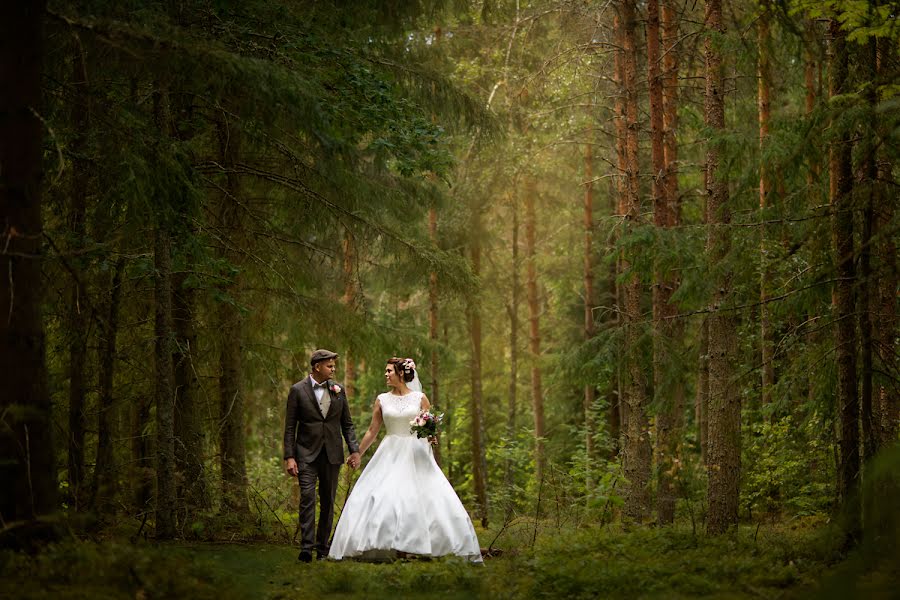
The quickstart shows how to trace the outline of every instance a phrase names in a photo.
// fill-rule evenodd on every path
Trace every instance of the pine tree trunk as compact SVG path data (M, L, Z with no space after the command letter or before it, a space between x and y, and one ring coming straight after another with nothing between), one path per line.
M471 429L471 454L474 484L479 516L483 526L487 528L489 511L487 495L487 474L486 451L484 443L484 422L482 372L482 331L480 298L470 298L468 305L468 314L471 349L471 365L470 369L471 385L471 405L470 409ZM473 213L473 221L471 241L471 257L473 273L478 278L481 273L481 244L480 239L481 227L480 210L476 209Z
M641 285L638 275L632 274L625 280L623 292L624 297L626 382L625 387L625 475L628 482L624 511L628 518L639 523L649 517L650 507L649 485L651 466L651 453L645 384L640 359ZM637 78L636 9L635 0L623 0L621 7L622 34L624 55L623 60L626 126L625 153L626 172L625 193L626 200L625 215L626 232L638 223L640 216L638 139L639 132ZM627 272L631 266L627 256L623 260L622 269Z
M661 14L662 24L662 40L664 51L663 62L664 66L663 83L665 176L667 197L669 202L673 224L679 224L681 220L678 191L678 147L677 143L679 88L679 60L677 8L675 0L662 0Z
M716 276L716 288L708 321L709 390L707 451L709 512L707 528L709 534L722 534L738 524L741 434L740 427L740 398L735 382L735 320L731 314L722 310L729 301L732 293L732 274L725 270L721 270ZM719 171L720 149L715 141L708 144L706 171L707 189L707 208L709 221L708 252L711 268L717 271L727 255L730 243L730 210L727 183ZM707 38L705 42L706 72L705 123L714 134L720 134L725 130L724 83L721 49L715 37L724 36L721 0L708 0L706 6L706 20Z
M838 382L837 401L841 437L840 448L839 490L847 517L847 542L852 545L858 538L860 527L860 515L858 485L860 476L859 401L857 386L856 358L857 346L854 312L853 287L856 280L853 237L851 141L848 133L844 132L832 143L829 151L830 171L830 200L832 207L832 242L838 281L834 290L834 317L836 321L835 337ZM833 97L848 91L848 60L845 36L837 20L830 22L829 93Z
M509 443L514 442L516 434L518 375L518 343L520 290L519 271L519 227L518 202L515 198L511 203L512 219L511 264L512 276L510 305L507 307L510 321L510 376L507 403L507 420L506 433ZM507 454L505 462L505 484L508 490L513 482L513 465L511 455Z
M594 298L594 285L593 232L594 228L593 209L593 163L592 146L590 142L585 145L584 155L585 185L583 216L584 240L583 273L584 299L584 323L583 338L585 342L589 342L595 335L595 327L593 313L595 303ZM592 471L595 455L594 440L595 430L594 407L596 392L596 386L590 382L584 385L583 407L585 434L586 476L586 486L589 492L593 488Z
M681 437L684 405L684 388L679 369L674 364L682 331L676 319L677 308L670 300L679 284L673 274L665 271L657 264L654 274L656 284L653 291L654 337L654 384L659 410L656 421L657 429L657 522L664 525L674 522L676 501L675 478ZM677 78L668 72L677 68L668 55L675 52L674 12L671 6L664 6L662 41L667 60L663 63L660 47L660 26L661 20L659 0L649 0L648 5L647 38L648 42L648 81L650 89L651 153L654 176L653 184L654 220L655 227L668 230L678 224L678 211L676 207L677 179L668 174L677 167L674 163L676 150L674 123L678 107L673 105L677 94ZM676 89L666 93L666 85L673 85ZM666 72L662 73L661 66L666 66Z
M218 313L220 344L219 371L220 413L220 459L223 506L229 510L241 513L248 513L247 485L244 428L244 393L242 381L243 322L238 304L240 291L242 212L244 208L239 204L242 198L238 178L232 168L239 153L237 131L224 121L218 124L220 149L226 171L226 186L227 194L223 195L219 218L223 233L222 257L236 269L230 283L223 288L225 299L219 302Z
M131 479L133 483L133 499L135 506L140 512L145 513L150 511L153 491L153 477L152 452L153 442L152 438L147 432L149 426L152 403L151 396L139 394L132 406L131 425L131 447L132 463L134 471Z
M621 16L617 10L613 16L614 22L613 29L618 49L614 54L614 66L616 86L616 93L614 106L616 139L616 175L615 180L616 202L613 214L624 217L627 209L626 180L627 167L625 146L627 134L627 124L625 108L625 82L624 59L624 35ZM624 451L624 437L626 429L626 414L624 384L621 361L617 365L615 380L615 404L608 416L611 435L615 434L617 454ZM624 303L623 288L620 278L623 268L622 251L618 249L613 276L616 313L616 327L620 330L624 325ZM618 228L615 233L615 248L621 234Z
M531 392L534 424L536 479L539 482L543 480L545 468L544 441L544 409L541 371L540 364L541 353L540 322L540 306L538 293L536 259L536 232L535 197L537 193L533 179L529 178L526 184L525 211L525 236L527 272L527 298L529 310L529 332L531 371Z
M345 229L344 237L342 241L342 268L344 287L344 291L341 302L350 312L355 311L358 303L356 279L355 280L356 246L354 238L349 229ZM344 375L343 381L347 397L351 399L355 397L356 369L355 353L357 348L348 347L343 356ZM350 469L345 469L345 475L349 475Z
M771 188L770 176L765 157L770 131L770 86L771 78L769 52L770 9L768 0L762 0L760 17L757 23L758 51L758 112L760 156L759 201L761 220L764 224L766 218ZM761 354L761 401L764 406L772 403L772 389L775 383L773 358L774 340L768 303L770 275L766 227L763 223L760 228L761 235L760 250L761 267L760 272L760 332Z
M86 160L86 142L90 125L90 108L86 100L88 96L86 66L82 49L76 38L73 48L73 83L78 91L72 104L71 119L76 132L71 148L73 159L71 201L68 217L69 234L71 239L70 252L74 257L72 263L75 273L68 310L69 362L69 425L68 448L68 476L70 504L76 511L81 510L87 495L82 488L85 480L85 406L87 391L85 366L87 355L88 322L83 252L86 236L85 220L90 168Z
M439 343L439 296L438 275L436 271L432 271L429 275L429 339L432 346L430 354L430 374L431 378L430 397L432 406L440 410L439 359L438 347ZM437 210L432 206L429 211L429 234L430 240L434 247L438 248ZM435 460L441 465L441 451L440 442L434 446Z
M173 366L172 362L173 332L171 299L172 285L172 241L166 225L157 224L154 236L155 296L155 365L157 446L156 451L156 478L157 482L156 505L156 539L171 539L175 534L175 507L176 499Z
M173 298L173 318L175 334L175 345L173 358L176 401L175 424L176 445L175 456L180 486L179 496L182 500L185 512L189 514L198 509L207 509L211 506L204 464L205 450L205 437L198 398L199 384L195 359L198 346L195 324L196 304L196 292L188 280L188 273L182 272L175 279Z
M816 76L816 62L812 48L815 43L815 27L814 23L807 22L807 38L805 42L804 57L805 113L808 119L814 110L818 89L818 84ZM818 205L820 201L817 191L817 184L820 180L820 169L816 161L811 161L806 178L806 182L808 193L808 206L812 208ZM816 389L814 373L810 373L807 379L807 401L811 403L816 402ZM817 330L807 334L807 343L811 346L816 344L821 334ZM815 315L811 311L808 317L812 319Z
M57 508L57 488L50 403L45 357L45 341L42 321L41 238L42 234L41 189L43 126L39 117L42 104L41 77L44 52L43 21L45 2L0 2L0 166L0 234L4 251L0 256L0 344L0 378L3 388L0 398L0 414L4 415L4 426L0 428L0 478L5 489L0 496L0 515L5 523L50 513Z
M874 141L870 138L864 141L862 164L863 210L861 228L859 261L860 277L857 309L859 324L861 370L860 407L863 460L864 467L877 452L880 445L880 437L877 431L876 416L873 411L873 370L874 348L872 314L873 299L877 297L877 289L872 279L872 251L876 198L879 191L878 174ZM874 37L867 45L860 48L860 64L865 77L870 84L865 93L871 109L875 112L878 101L876 75L876 45Z
M878 367L881 372L896 372L897 366L896 346L898 329L896 308L898 283L898 270L895 237L890 234L890 228L894 222L895 203L890 194L882 193L878 196L873 237L878 240L877 247L879 280L877 292L878 305L877 310L878 327L875 329ZM897 392L896 382L889 383L882 381L875 393L877 397L881 446L886 447L897 443L900 426L900 396ZM882 159L879 163L879 181L892 181L892 163Z
M104 320L105 324L101 334L98 361L99 365L98 386L98 436L92 505L97 513L102 516L112 512L115 501L118 495L118 474L113 443L118 434L117 422L114 404L114 380L117 349L118 319L125 259L120 257L116 262L109 286L109 298Z
M709 379L709 317L704 317L700 326L700 330L697 384L695 403L695 417L702 464L708 466L707 456L708 442Z

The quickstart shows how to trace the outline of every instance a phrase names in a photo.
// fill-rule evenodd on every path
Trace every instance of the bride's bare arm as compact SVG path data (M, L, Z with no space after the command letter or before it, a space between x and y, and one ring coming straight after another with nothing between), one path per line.
M430 406L430 402L425 394L423 393L421 397L420 410L421 411L426 411L430 410L431 404Z
M359 449L360 455L363 455L375 440L383 422L380 400L376 399L373 409L373 413L371 422L359 445Z

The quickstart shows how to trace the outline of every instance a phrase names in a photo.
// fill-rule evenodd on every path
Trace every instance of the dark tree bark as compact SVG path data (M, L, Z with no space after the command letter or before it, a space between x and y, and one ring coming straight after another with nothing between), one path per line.
M53 511L57 504L56 470L52 437L51 406L47 382L44 333L42 323L41 239L42 235L41 205L42 151L43 126L39 118L42 103L41 77L44 52L43 21L45 1L0 3L0 243L0 359L0 378L4 387L0 399L0 457L0 477L5 491L0 495L0 516L4 522L33 518Z
M88 320L84 264L81 251L84 246L86 234L86 208L90 167L85 157L90 118L90 107L87 100L87 72L83 50L77 38L73 44L73 83L78 91L72 102L71 118L75 131L71 149L73 157L70 202L67 218L71 242L70 253L75 256L70 265L74 270L68 317L69 357L69 409L68 472L69 494L71 505L76 511L82 509L86 495L82 489L85 478L85 430L86 426L85 407L87 391L85 366L87 357Z
M628 277L623 286L624 308L626 379L624 400L626 409L625 428L625 453L624 470L628 483L624 511L628 518L639 523L648 517L650 510L649 484L651 468L651 451L647 410L646 388L640 360L641 285L640 279L635 273ZM623 47L623 62L626 127L625 150L626 179L625 186L625 217L626 231L638 223L640 216L638 139L639 129L637 79L636 6L634 0L624 0L621 5L621 16ZM631 267L627 256L623 260L622 268L625 272Z
M171 232L173 219L166 204L162 202L156 209L154 228L154 240L155 372L156 430L156 492L155 503L156 539L171 539L175 536L176 508L175 419L175 401L174 374L172 354L174 347L174 332L172 310L172 264L173 242ZM154 95L154 110L157 127L164 134L169 133L171 125L169 94L165 85L160 85Z
M157 224L154 235L155 295L155 351L156 417L157 437L156 460L157 489L156 494L156 538L161 539L171 539L175 534L175 505L176 501L175 470L174 403L173 366L172 361L173 333L171 295L172 289L172 276L171 261L172 241L166 223Z
M706 466L708 465L707 457L709 394L709 322L708 317L703 317L700 327L697 385L695 401L695 416L702 463Z
M624 37L621 17L618 11L613 14L614 24L614 35L619 49L614 54L614 67L616 86L616 92L614 105L616 140L615 146L616 154L616 175L615 180L616 198L613 214L624 216L627 210L626 179L627 167L625 146L627 134L627 124L625 106L625 87L624 52L620 50L624 47ZM626 429L626 414L623 371L620 360L616 370L614 397L615 402L611 406L608 416L610 431L616 441L616 454L623 450L624 442L624 433ZM623 267L623 255L620 249L616 256L613 276L616 313L616 328L624 327L624 295L620 277ZM617 245L621 233L617 230L615 240Z
M856 360L857 346L853 291L856 280L853 237L851 140L849 132L842 131L831 144L829 151L830 173L830 200L832 208L832 238L834 257L838 280L833 291L834 315L836 321L835 336L838 381L837 402L841 436L840 445L839 490L844 505L847 519L847 543L851 545L858 539L860 528L860 512L858 490L860 471L859 403ZM845 36L837 20L830 22L829 93L832 98L848 91L848 57Z
M205 439L198 395L200 387L194 358L198 348L195 324L196 304L196 292L188 281L188 273L183 271L175 277L172 301L175 344L173 357L175 389L175 458L179 476L179 496L182 500L182 507L187 514L199 509L208 509L211 505L204 462L205 451Z
M537 193L533 179L529 178L526 184L525 211L525 237L527 272L526 288L529 311L529 334L531 369L531 393L534 424L536 479L539 483L543 479L545 467L544 440L544 407L542 381L540 363L541 352L540 321L540 310L537 279L536 256L536 232L535 197Z
M105 324L101 331L98 361L99 365L98 386L99 395L98 408L98 436L92 506L101 515L105 515L112 511L112 507L118 494L118 475L113 444L117 431L114 409L114 378L117 353L118 316L121 296L122 278L126 260L120 257L116 262L110 284L108 306L105 312Z
M736 387L734 365L736 352L734 316L722 310L729 301L732 293L732 274L719 268L728 251L730 243L730 209L727 182L719 171L720 150L715 140L708 144L706 171L709 232L707 248L712 270L718 271L709 322L709 391L708 434L707 446L709 515L706 529L711 534L721 534L737 526L738 520L741 434L740 427L740 396ZM706 6L706 31L705 51L706 65L705 122L715 135L725 131L724 79L722 54L715 37L725 34L721 0L708 0Z
M864 466L877 452L880 444L873 404L874 345L872 312L874 301L878 295L872 272L872 250L875 215L875 205L879 203L877 197L879 192L878 173L874 140L870 137L862 142L863 148L861 180L863 208L860 237L858 310L861 366L860 407L863 461ZM874 38L867 45L860 48L860 62L863 74L870 84L866 92L866 97L874 113L877 104L876 59L876 44Z
M241 375L242 369L243 328L242 317L238 305L240 286L242 214L240 182L232 167L239 153L239 140L237 131L226 122L220 122L218 126L220 149L226 171L226 192L223 196L219 218L223 235L222 257L236 269L232 280L223 290L225 299L219 302L218 317L220 340L220 377L219 381L220 401L220 459L223 505L229 510L245 514L248 510L246 466L244 431L244 394Z

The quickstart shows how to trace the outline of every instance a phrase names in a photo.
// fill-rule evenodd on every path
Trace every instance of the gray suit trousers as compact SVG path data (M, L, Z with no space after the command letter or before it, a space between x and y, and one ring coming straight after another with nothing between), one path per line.
M323 449L313 461L308 463L303 461L298 462L300 494L299 519L302 536L301 549L310 552L314 549L323 556L328 554L334 514L334 500L338 483L341 464L330 464L326 453ZM320 511L318 527L316 529L316 488L317 480Z

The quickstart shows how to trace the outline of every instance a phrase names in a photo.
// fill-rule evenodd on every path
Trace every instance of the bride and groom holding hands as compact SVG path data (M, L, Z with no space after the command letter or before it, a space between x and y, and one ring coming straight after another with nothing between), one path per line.
M312 562L314 550L318 559L381 558L397 553L431 556L459 555L473 562L481 562L480 546L470 518L454 490L435 461L430 443L411 432L411 421L431 406L419 383L414 362L407 358L391 358L385 365L385 382L390 391L379 394L374 403L371 422L361 441L357 442L345 389L333 380L338 354L320 348L310 356L310 374L290 388L287 401L284 440L285 472L298 479L300 490L299 519L302 539L299 561ZM334 503L341 464L344 460L344 442L350 453L345 464L355 469L360 466L362 457L375 441L382 426L386 428L386 434L347 498L332 539ZM316 502L318 482L319 519L316 527Z

